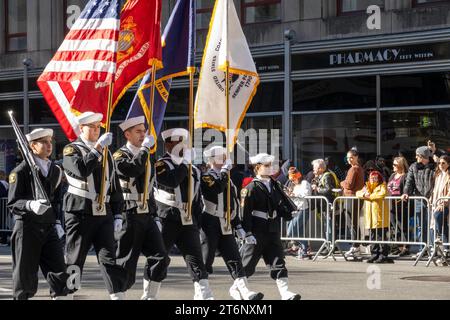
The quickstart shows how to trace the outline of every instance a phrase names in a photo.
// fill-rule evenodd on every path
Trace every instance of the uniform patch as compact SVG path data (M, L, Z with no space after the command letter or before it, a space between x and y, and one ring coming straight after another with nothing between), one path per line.
M14 184L17 180L17 173L11 173L9 176L9 184Z
M157 161L155 164L155 168L157 168L163 166L164 166L164 162L162 161Z
M75 154L75 152L76 152L74 147L70 145L68 146L66 146L63 151L63 155L65 156L69 156Z
M113 159L115 160L119 159L123 156L123 152L120 150L116 151L113 155Z
M215 183L214 179L213 179L209 176L203 176L202 179L206 184L207 182L208 187L211 187Z

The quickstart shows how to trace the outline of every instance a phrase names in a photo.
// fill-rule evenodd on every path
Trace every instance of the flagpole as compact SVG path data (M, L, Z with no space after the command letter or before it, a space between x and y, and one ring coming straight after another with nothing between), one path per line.
M106 182L106 168L108 161L108 146L103 148L102 171L102 176L99 195L98 202L98 211L103 211L106 195L106 190L105 186ZM112 80L109 85L108 100L107 112L106 125L106 132L110 132L111 113L113 100L113 95L114 81Z
M151 89L150 98L150 105L148 125L148 134L150 135L152 134L153 118L154 101L155 91L156 67L156 60L154 59L152 63ZM151 171L150 161L151 153L149 149L146 164L145 171L144 192L143 190L142 204L141 208L146 210L147 206L149 188L149 183Z
M188 124L189 138L189 149L193 149L193 131L194 121L193 117L194 99L194 78L195 68L191 67L188 68L189 76L190 87L189 94L189 120ZM188 164L188 198L187 217L186 221L191 221L192 217L192 162L194 159Z
M226 85L226 128L227 128L226 139L227 159L231 159L229 150L230 142L230 130L229 107L229 89L230 84L229 71L228 48L228 28L229 0L226 0L226 23L225 21L226 27L226 35L227 39L225 39L226 47L226 71L225 75L226 79L225 83ZM227 230L231 230L231 170L227 170L227 209L226 222L227 222L226 226Z

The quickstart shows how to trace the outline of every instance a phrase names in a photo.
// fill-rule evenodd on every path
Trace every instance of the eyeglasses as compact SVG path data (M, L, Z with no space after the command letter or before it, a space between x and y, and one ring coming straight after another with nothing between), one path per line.
M438 165L447 165L447 163L442 161L438 163L440 164Z

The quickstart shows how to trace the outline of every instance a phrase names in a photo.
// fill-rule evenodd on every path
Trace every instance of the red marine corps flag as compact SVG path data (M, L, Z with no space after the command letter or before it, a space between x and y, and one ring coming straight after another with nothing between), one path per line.
M70 141L76 139L79 134L78 125L75 118L77 114L87 111L99 112L104 115L104 121L108 120L108 95L111 84L113 91L112 104L113 108L128 88L139 79L156 59L156 67L161 67L161 47L160 26L161 0L128 0L120 12L120 0L91 0L87 5L67 35L59 49L38 80L38 84L46 100Z

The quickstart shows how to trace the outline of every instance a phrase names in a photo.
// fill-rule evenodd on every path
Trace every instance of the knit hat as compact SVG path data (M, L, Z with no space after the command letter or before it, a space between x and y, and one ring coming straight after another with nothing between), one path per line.
M431 155L431 150L426 146L422 146L416 149L416 154L419 155L424 158L428 159Z

